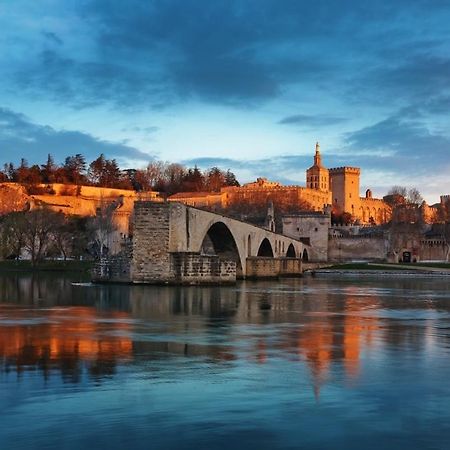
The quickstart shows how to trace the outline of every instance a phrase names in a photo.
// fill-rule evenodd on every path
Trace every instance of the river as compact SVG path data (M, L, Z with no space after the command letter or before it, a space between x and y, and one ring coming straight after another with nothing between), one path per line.
M0 449L28 449L248 449L449 449L450 433L450 278L320 276L276 281L241 282L231 287L163 287L90 284L79 275L2 273L0 277Z

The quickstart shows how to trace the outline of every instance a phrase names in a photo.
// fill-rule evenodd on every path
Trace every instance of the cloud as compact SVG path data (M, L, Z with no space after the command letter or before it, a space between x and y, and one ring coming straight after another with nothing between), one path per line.
M130 132L128 131L143 133L149 135L153 134L159 131L161 127L155 126L143 126L145 127L139 126L134 126L130 127L126 127L122 128L122 131L126 132Z
M310 115L298 114L294 115L288 116L280 120L278 124L288 125L292 125L310 127L320 127L329 126L341 123L348 120L342 117L323 115Z
M47 31L42 31L43 36L50 42L53 44L60 45L64 44L63 43L62 39L58 37L56 33Z
M371 165L375 164L380 167L393 170L404 171L410 171L412 176L426 173L439 167L450 167L450 140L448 136L436 134L430 131L426 124L416 120L411 120L396 116L392 116L375 124L347 134L345 140L347 147L343 149L348 153L357 152L357 157L363 154L365 161L369 161Z
M448 176L450 169L450 137L445 135L430 131L429 127L424 122L401 115L394 115L375 124L347 134L345 138L345 144L342 148L343 155L347 160L349 165L362 165L374 173L370 177L374 185L383 186L402 185L418 187L424 194L437 200L437 196L450 191L450 180Z
M193 98L211 102L246 105L259 103L282 96L290 86L301 86L306 97L317 82L328 86L334 74L341 72L342 62L338 55L332 57L323 50L330 44L326 34L340 33L339 29L343 20L333 5L322 8L289 0L285 1L282 9L276 0L199 2L191 0L170 0L153 3L130 0L126 5L121 1L101 2L97 1L75 2L65 16L77 18L80 24L79 34L62 36L51 30L43 32L48 42L57 43L64 41L64 50L44 45L40 52L34 52L23 59L18 55L12 80L19 80L21 89L80 107L87 107L107 102L116 106L155 107ZM34 36L25 34L20 38L32 40Z
M170 104L170 100L166 95L161 85L161 79L151 69L135 70L130 64L123 64L113 61L101 61L81 62L69 56L64 56L55 50L46 49L41 52L35 64L30 67L26 67L16 72L16 82L24 92L36 92L40 95L51 96L52 100L58 103L69 103L75 108L88 108L108 103L124 109L142 105L144 102L148 107L157 106L161 103Z
M133 147L120 143L100 139L89 134L78 131L58 130L48 126L33 123L25 116L4 108L0 108L0 143L2 162L17 162L22 157L26 158L30 163L42 163L46 160L48 152L52 154L58 162L62 162L65 157L78 153L83 154L87 160L94 160L101 152L110 158L116 158L119 162L136 161L147 162L153 157Z
M439 194L450 192L450 137L431 131L425 123L399 113L366 127L344 134L341 147L321 149L324 165L329 168L344 166L361 167L361 188L372 187L379 196L385 195L388 189L394 185L405 185L409 187L417 186L426 197L436 202ZM248 160L209 157L186 160L185 164L192 165L196 164L201 168L217 166L223 169L230 169L244 177L239 180L247 182L261 176L287 184L305 184L305 171L312 163L312 154L310 155L277 155L271 158Z

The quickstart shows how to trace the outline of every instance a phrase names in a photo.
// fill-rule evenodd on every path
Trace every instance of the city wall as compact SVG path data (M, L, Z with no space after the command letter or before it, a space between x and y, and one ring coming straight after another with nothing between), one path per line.
M356 260L385 261L387 257L387 253L388 249L387 242L383 237L371 237L354 236L350 237L330 237L328 244L328 261L336 262L340 262Z

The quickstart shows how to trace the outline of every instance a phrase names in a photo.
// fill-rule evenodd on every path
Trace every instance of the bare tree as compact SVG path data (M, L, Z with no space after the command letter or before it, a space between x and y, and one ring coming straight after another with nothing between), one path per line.
M88 229L91 231L94 256L99 259L107 257L111 247L111 241L112 233L117 230L113 217L114 210L118 207L118 202L107 202L102 199L99 206L96 211L96 215L89 221Z
M9 258L13 258L18 259L24 247L24 232L25 228L24 223L24 214L21 212L12 212L2 217L0 223L0 256L2 259Z
M421 205L423 201L423 198L417 188L412 188L410 189L409 189L406 197L407 203L411 205L417 206L417 207Z
M24 248L28 251L33 265L34 265L43 258L48 247L52 241L53 232L55 228L55 218L58 213L43 209L38 209L22 213L24 220Z

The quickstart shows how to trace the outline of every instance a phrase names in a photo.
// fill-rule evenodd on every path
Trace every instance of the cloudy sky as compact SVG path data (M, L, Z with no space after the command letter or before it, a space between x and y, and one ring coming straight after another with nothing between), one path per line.
M235 0L0 0L0 157L1 163L26 157L30 163L43 162L50 151L58 162L70 154L83 153L89 161L102 152L117 159L123 167L143 166L154 158L204 167L215 165L235 171L241 182L264 176L287 183L304 184L304 170L310 165L316 140L320 141L324 162L328 167L348 165L362 167L362 188L371 187L376 195L383 195L394 184L418 187L430 203L438 200L439 194L450 193L450 3L446 0Z

